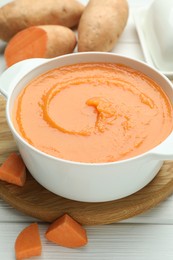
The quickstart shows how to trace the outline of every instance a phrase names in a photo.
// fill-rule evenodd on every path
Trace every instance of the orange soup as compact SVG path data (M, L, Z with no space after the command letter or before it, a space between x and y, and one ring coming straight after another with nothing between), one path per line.
M145 152L159 144L171 133L173 126L173 109L169 100L161 88L152 80L145 75L133 69L120 64L106 63L82 63L54 69L43 74L30 82L20 93L15 103L13 114L13 121L17 130L24 139L30 144L40 150L50 155L72 161L96 163L117 161L129 158Z

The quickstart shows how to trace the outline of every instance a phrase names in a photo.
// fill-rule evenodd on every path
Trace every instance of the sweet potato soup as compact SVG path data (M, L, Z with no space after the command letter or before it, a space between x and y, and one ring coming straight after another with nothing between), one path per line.
M161 88L152 80L145 75L133 69L120 64L106 63L82 63L54 69L43 74L30 82L20 93L14 105L13 118L14 125L19 133L27 142L45 153L61 158L73 161L95 163L116 161L126 159L143 153L154 147L163 141L171 132L173 128L173 109L169 100Z

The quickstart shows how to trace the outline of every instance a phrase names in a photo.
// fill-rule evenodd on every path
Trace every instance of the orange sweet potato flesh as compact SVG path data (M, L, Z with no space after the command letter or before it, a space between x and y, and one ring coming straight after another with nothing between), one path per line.
M40 236L39 232L38 225L37 223L32 223L24 229L19 234L15 242L15 249L16 259L19 260L20 260L34 256L40 256L41 254L42 248Z
M83 227L67 214L64 215L51 224L46 232L45 236L48 240L57 244L64 247L74 248L81 247L87 244L87 238L86 231Z
M25 184L26 178L26 168L24 163L20 155L16 154L17 153L13 153L9 155L9 156L5 161L0 167L0 180L6 181L6 182L20 186L22 186Z
M20 61L31 58L51 58L65 54L73 52L76 45L76 37L73 31L67 27L56 25L47 25L43 26L33 26L21 31L14 36L8 43L4 54L6 62L7 68L14 64Z

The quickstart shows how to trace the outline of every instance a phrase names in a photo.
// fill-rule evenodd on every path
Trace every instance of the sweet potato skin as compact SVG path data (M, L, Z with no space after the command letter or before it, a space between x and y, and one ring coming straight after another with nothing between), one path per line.
M14 0L13 2L9 3L4 6L0 8L0 39L5 41L9 41L15 34L22 30L31 26L40 25L62 25L70 28L77 25L84 9L84 6L76 0L43 0L45 1L40 0L34 1L36 0Z
M39 28L41 28L47 32L48 41L47 43L47 47L46 58L51 58L62 55L70 53L72 53L76 45L77 41L76 42L76 37L73 31L67 27L55 25L45 25L43 26L39 26Z
M116 43L120 35L124 29L128 18L128 5L126 0L90 0L83 13L80 20L78 28L78 51L111 51Z

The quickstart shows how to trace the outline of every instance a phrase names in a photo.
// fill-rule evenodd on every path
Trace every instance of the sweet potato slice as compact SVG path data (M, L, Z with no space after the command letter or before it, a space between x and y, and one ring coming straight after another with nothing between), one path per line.
M82 247L83 246L87 244L87 238L86 231L83 227L67 214L65 214L50 225L45 235L48 240L57 244L61 246L72 248Z
M65 54L73 52L76 45L76 37L73 31L67 27L55 25L46 25L44 26L33 26L21 31L14 36L8 43L4 53L7 67L8 67L16 63L25 59L34 58L51 58Z
M9 156L5 161L0 167L0 180L2 180L12 184L15 184L19 186L23 186L25 184L26 176L26 168L24 163L20 155L16 154L17 153L13 153L9 155Z
M24 229L19 234L15 242L15 249L16 259L19 260L27 258L34 256L40 256L41 254L42 248L40 236L39 232L38 225L37 223L32 223Z

